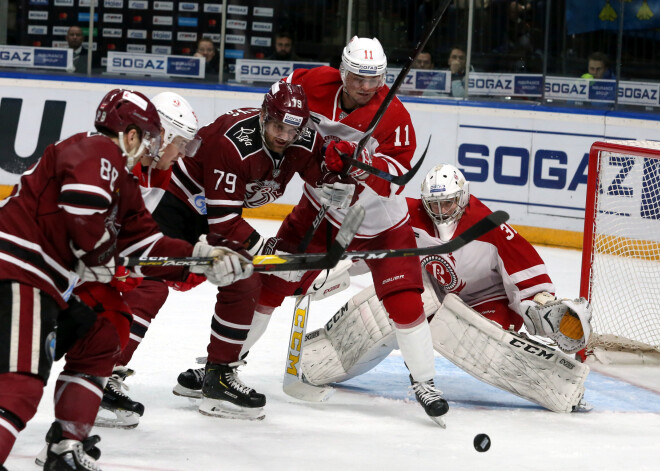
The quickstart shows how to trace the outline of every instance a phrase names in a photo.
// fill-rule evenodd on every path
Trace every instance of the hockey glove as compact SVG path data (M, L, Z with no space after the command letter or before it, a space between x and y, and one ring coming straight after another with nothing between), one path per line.
M325 164L330 171L341 173L346 164L342 158L342 155L346 157L352 157L357 147L357 143L346 141L330 141L327 146L325 152ZM356 180L364 180L370 175L360 169L355 168L348 174ZM371 165L372 161L371 157L366 149L362 149L361 153L355 158L361 162Z
M203 283L206 279L205 275L200 275L193 273L188 273L187 279L180 281L176 281L164 280L166 285L172 288L177 291L185 292Z
M119 292L123 293L131 291L141 284L144 278L140 277L130 277L130 271L126 267L122 266L118 266L112 279L109 284Z
M357 199L356 184L355 179L349 176L343 176L334 172L328 172L322 178L320 183L321 189L321 196L320 194L321 203L332 208L341 209L345 209L353 205Z
M68 302L68 307L60 312L57 319L55 354L54 360L56 361L62 358L74 344L76 341L84 336L96 322L97 314L94 310L81 301L76 295L72 295Z
M212 257L216 259L212 265L200 266L194 266L189 270L194 273L205 275L209 282L218 286L227 286L252 275L253 271L253 267L250 261L249 254L243 250L239 249L240 245L222 238L216 234L201 235L199 241L194 245L192 257ZM237 251L233 250L230 246L238 249L243 255Z

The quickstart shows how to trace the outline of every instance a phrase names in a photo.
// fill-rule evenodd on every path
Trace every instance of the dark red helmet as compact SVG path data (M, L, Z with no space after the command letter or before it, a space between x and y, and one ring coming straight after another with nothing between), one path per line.
M289 125L297 127L302 131L308 120L310 114L305 93L301 86L285 82L276 82L265 95L262 107L266 113L266 119L271 118L275 119Z
M95 120L95 127L99 132L108 131L117 135L126 132L131 124L140 130L143 145L151 155L156 155L160 146L160 135L161 125L159 116L156 108L145 95L140 92L122 89L114 89L105 95L97 109ZM124 152L123 145L120 139L120 146ZM143 151L141 146L139 152Z

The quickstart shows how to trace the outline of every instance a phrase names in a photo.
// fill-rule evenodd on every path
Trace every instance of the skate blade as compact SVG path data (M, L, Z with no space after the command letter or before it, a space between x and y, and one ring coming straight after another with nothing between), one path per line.
M446 429L446 423L444 419L444 416L440 416L434 417L429 416L429 418L441 427L441 428Z
M589 412L593 409L593 405L583 400L579 400L581 401L575 406L574 410L572 410L572 413L585 413Z
M43 467L46 461L47 457L47 455L48 445L44 445L44 446L35 459L35 464L38 466Z
M135 412L122 410L112 410L101 407L94 423L94 426L108 428L131 429L135 428L139 423L140 416Z
M173 394L178 396L185 397L193 399L201 399L202 395L201 390L195 390L186 388L179 384L176 384L172 391Z
M235 405L227 401L207 398L203 398L198 410L202 414L208 416L232 419L249 420L262 420L266 417L263 408L248 408Z

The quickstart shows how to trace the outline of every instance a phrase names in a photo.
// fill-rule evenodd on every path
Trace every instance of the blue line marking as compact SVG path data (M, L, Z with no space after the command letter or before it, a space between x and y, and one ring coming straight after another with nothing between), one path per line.
M494 199L480 198L483 201L510 204L514 204L528 206L534 206L552 208L561 209L574 210L583 212L586 209L583 207L574 207L554 205L544 204L538 203L534 203L515 201Z

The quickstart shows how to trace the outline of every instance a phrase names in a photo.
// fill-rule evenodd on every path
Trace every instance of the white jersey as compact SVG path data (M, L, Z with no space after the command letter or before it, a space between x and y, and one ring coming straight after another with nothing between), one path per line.
M447 255L432 255L420 257L423 268L436 282L441 291L455 293L470 307L476 307L483 303L507 298L509 308L521 315L521 301L531 299L538 293L545 291L554 294L555 290L544 263L534 248L508 224L503 224L498 228L493 230L462 248ZM427 247L443 243L434 224L425 211L421 200L407 199L418 247ZM457 225L455 234L459 234L491 212L484 204L472 195L468 207Z

